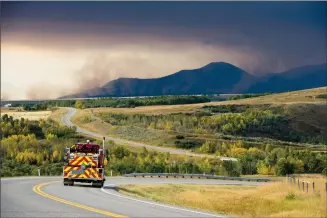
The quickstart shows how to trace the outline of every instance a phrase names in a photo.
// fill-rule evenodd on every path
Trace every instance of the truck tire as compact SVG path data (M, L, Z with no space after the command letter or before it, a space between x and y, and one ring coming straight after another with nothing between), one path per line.
M103 181L96 181L98 182L93 182L92 185L92 187L101 188L103 187Z
M69 181L66 179L64 179L63 182L64 186L68 186L69 185Z

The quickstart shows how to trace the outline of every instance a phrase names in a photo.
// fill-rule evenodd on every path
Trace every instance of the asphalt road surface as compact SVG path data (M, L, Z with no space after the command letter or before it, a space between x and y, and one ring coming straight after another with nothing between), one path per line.
M203 211L183 208L155 202L142 200L120 194L116 188L119 184L153 184L157 183L210 184L259 185L264 183L237 181L215 180L200 179L148 178L140 178L108 177L103 189L89 187L89 184L80 184L76 183L73 187L63 185L61 177L19 177L17 178L9 178L1 179L1 217L109 217L206 217L228 217L222 215L214 214Z
M140 147L145 147L149 149L154 150L161 152L169 152L172 154L178 154L192 156L194 156L207 157L212 155L200 154L198 154L183 150L179 149L162 147L155 146L149 145L142 143L131 141L113 137L109 135L105 136L107 140L111 140L118 144L128 144L129 146ZM102 137L104 136L94 132L91 132L76 125L71 122L71 118L76 114L77 110L78 109L72 108L65 108L67 109L67 113L63 116L62 115L61 121L64 125L69 126L74 126L77 128L76 131L85 135L86 135L97 138L104 138Z

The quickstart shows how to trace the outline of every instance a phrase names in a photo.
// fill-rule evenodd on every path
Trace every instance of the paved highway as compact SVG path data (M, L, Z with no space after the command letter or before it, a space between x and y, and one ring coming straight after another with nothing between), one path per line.
M111 140L118 144L128 144L129 146L140 147L145 147L152 150L156 150L162 152L169 152L172 154L178 154L192 156L201 156L199 157L212 156L210 155L202 154L198 154L183 150L179 149L162 147L154 146L142 143L131 141L113 137L109 135L105 136L107 140ZM71 118L76 114L77 110L78 109L72 108L65 108L68 110L66 114L61 118L62 123L67 126L74 126L78 129L76 131L85 135L86 135L97 138L104 138L102 137L104 136L94 132L91 132L78 126L77 126L71 122Z
M142 200L123 195L116 191L116 187L120 184L143 184L166 183L212 184L258 185L264 183L236 181L197 179L149 178L136 178L114 177L108 177L104 187L101 189L82 184L73 186L64 186L60 177L24 177L20 178L9 178L1 179L1 217L105 217L187 217L227 217L224 216L196 210L189 209Z

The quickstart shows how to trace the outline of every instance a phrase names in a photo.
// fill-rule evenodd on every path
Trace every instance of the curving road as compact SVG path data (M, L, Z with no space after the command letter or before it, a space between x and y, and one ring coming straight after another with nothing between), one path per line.
M198 154L183 150L179 149L162 147L155 146L137 142L127 140L113 137L109 135L105 136L107 140L111 140L118 144L128 144L129 146L138 147L145 147L149 149L154 150L161 152L170 152L171 154L175 154L193 156L206 157L211 156L213 155L202 154ZM77 132L93 137L102 139L103 135L93 132L91 132L76 125L71 122L71 118L76 114L77 110L78 109L72 108L64 108L67 109L67 113L63 116L61 117L61 121L64 125L69 126L75 126Z
M137 199L123 195L116 191L116 187L121 184L143 184L166 183L213 184L255 185L260 185L264 183L236 181L193 179L170 179L164 178L160 179L152 178L135 178L113 177L108 177L105 185L103 189L93 188L88 185L76 185L72 187L63 185L61 177L23 177L19 178L9 178L1 179L1 217L109 217L206 217L227 217L202 211L194 210Z

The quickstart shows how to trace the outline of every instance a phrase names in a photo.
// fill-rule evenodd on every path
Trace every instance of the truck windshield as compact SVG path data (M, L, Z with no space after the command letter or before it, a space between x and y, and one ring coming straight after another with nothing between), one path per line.
M79 144L75 145L72 149L71 147L71 152L86 153L92 153L97 154L99 151L99 146L95 145L83 144Z

